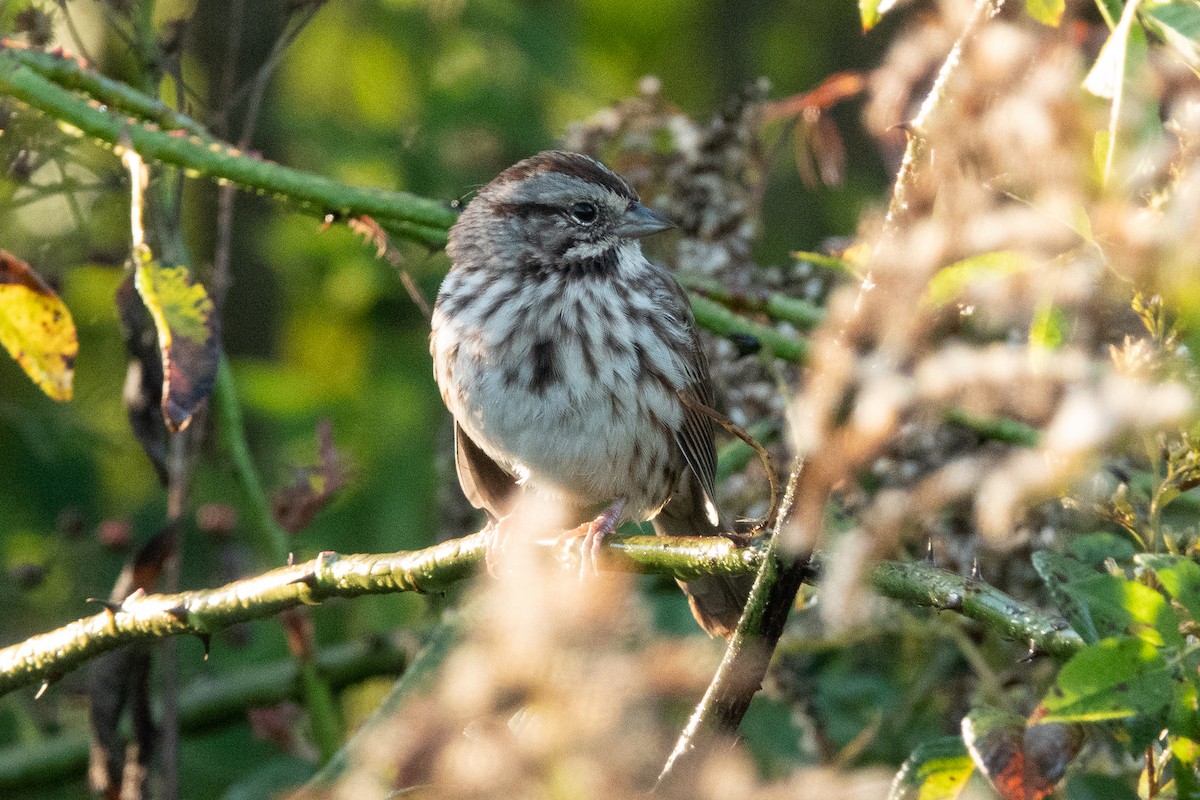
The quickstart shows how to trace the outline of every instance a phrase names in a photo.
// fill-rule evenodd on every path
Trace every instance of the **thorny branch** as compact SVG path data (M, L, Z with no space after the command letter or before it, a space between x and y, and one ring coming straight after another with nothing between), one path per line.
M438 592L476 573L483 562L486 548L485 534L477 533L420 550L381 554L339 555L327 552L308 562L287 566L213 589L149 595L137 594L115 607L0 650L0 695L39 682L52 682L97 655L131 643L190 634L207 642L214 633L238 623L271 617L287 609L319 603L327 599L405 592ZM1036 642L1038 649L1056 657L1066 657L1082 644L1077 634L1053 617L1006 596L991 587L921 564L886 562L876 567L874 582L880 593L914 603L950 609L987 623L1012 639ZM636 536L604 542L605 567L626 571L669 574L684 579L713 574L745 574L759 569L769 551L761 541L740 547L725 538Z

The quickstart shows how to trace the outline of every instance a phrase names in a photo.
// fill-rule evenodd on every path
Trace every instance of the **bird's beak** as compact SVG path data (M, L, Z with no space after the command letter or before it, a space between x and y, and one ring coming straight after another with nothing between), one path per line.
M639 238L675 227L674 223L665 216L649 208L638 202L623 215L616 229L618 235L625 238Z

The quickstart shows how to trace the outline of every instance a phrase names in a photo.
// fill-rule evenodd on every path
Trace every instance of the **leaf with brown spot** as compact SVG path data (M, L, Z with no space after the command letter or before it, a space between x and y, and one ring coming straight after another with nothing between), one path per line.
M77 334L69 310L53 290L26 263L10 253L0 250L0 342L37 386L55 401L69 401L73 395L73 369L78 350Z
M972 710L962 721L963 739L976 766L1004 800L1041 800L1051 795L1082 746L1082 730L1078 725L1038 722L1039 712L1028 721L1017 715L991 708L978 708Z
M154 261L147 250L138 256L134 276L137 290L154 321L162 359L164 376L161 406L167 426L173 431L183 430L198 407L210 395L215 383L219 357L219 345L214 305L201 284L194 282L187 267L163 267Z

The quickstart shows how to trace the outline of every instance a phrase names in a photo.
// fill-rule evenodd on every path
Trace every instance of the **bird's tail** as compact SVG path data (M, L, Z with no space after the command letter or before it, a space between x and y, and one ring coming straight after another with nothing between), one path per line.
M711 635L729 637L735 629L744 609L755 576L751 574L742 576L707 576L677 582L688 596L692 613L702 628ZM719 535L726 530L720 523L714 524L708 517L704 496L689 471L671 500L652 521L656 533L661 536Z

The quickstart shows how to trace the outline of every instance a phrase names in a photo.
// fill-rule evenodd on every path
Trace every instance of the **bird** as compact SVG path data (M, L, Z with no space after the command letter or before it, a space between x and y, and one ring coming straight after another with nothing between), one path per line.
M582 154L552 150L536 154L505 169L473 197L450 230L446 251L452 265L438 292L432 318L430 343L436 383L454 422L455 458L459 483L470 503L488 515L488 529L498 541L504 524L524 497L555 502L562 511L565 529L584 537L583 552L597 558L602 540L625 521L650 521L658 535L722 535L726 530L715 503L716 454L712 419L702 410L714 403L708 367L686 293L667 268L644 257L639 240L675 226L667 217L643 204L630 183L597 160ZM681 582L696 620L710 635L731 636L751 588L747 577L705 576Z

